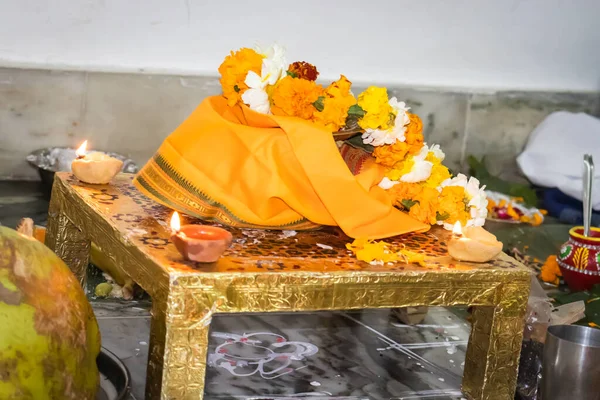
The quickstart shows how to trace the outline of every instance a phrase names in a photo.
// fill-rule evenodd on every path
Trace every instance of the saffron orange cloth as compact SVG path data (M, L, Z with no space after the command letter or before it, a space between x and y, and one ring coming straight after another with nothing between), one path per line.
M410 232L428 230L429 226L419 222L393 207L389 195L377 185L383 175L382 169L374 161L365 163L357 176L353 175L344 161L331 134L309 122L297 118L259 114L243 106L229 107L223 96L213 96L206 99L163 143L153 158L143 167L134 180L135 185L148 197L180 212L207 220L215 220L230 226L272 229L309 229L324 225L339 226L349 237L376 239L389 237Z

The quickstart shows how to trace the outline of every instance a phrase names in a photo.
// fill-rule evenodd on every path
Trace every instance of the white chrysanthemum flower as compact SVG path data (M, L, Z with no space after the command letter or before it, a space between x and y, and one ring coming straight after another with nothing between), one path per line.
M375 146L389 145L393 144L397 141L404 142L405 140L406 125L411 122L407 112L409 109L404 102L398 102L395 96L389 99L389 105L393 108L396 115L393 126L389 129L385 130L373 129L366 129L365 133L362 135L363 143Z
M253 71L249 71L246 77L245 82L249 89L242 94L242 101L251 109L260 113L266 114L270 114L270 104L266 90L267 86L271 86L277 83L277 81L285 75L287 65L284 48L276 44L264 50L257 48L256 51L265 57L262 62L261 72L260 76Z
M442 151L440 146L436 144L434 144L429 148L429 152L433 153L434 158L435 156L441 163L445 158L445 153Z
M381 188L385 190L387 190L400 183L398 182L400 181L395 181L391 180L387 177L384 177L378 185Z
M469 201L467 205L470 207L470 218L467 222L467 226L483 226L487 217L487 208L488 202L485 190L485 186L480 187L480 183L475 177L467 178L464 174L460 174L455 177L444 181L437 190L441 191L443 187L452 186L459 186L464 188L466 197ZM445 229L452 230L453 224L438 221L438 225L443 225Z
M261 72L261 79L265 80L268 85L274 85L281 78L285 77L288 64L285 55L285 48L277 44L275 44L265 49L261 49L258 45L255 49L257 53L264 56Z
M267 92L264 88L252 88L245 91L242 95L242 101L251 109L257 112L264 114L270 114L270 104ZM245 80L248 81L248 78Z
M426 180L430 177L433 165L433 163L425 160L430 150L426 144L424 144L419 153L411 157L413 163L410 172L403 175L399 180L403 182L412 183L421 182Z

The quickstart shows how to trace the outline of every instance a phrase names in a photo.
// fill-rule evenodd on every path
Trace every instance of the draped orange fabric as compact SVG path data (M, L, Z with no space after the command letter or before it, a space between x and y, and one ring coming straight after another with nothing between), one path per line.
M296 118L260 114L241 106L229 107L222 95L206 99L163 143L156 154L136 176L135 184L147 196L178 211L204 219L213 219L232 226L278 229L309 229L321 225L338 225L349 237L378 239L415 231L425 231L430 227L419 222L393 207L388 194L377 186L383 174L382 169L372 161L365 163L359 175L353 175L344 161L331 135L309 122Z

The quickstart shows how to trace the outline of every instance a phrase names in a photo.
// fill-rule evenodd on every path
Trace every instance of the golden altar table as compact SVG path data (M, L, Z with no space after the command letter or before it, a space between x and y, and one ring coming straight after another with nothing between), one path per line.
M203 398L209 327L214 313L340 310L418 306L473 305L472 328L466 356L463 384L465 396L472 399L513 399L530 281L529 270L503 253L495 261L485 264L457 263L447 256L446 243L451 233L437 228L423 234L412 234L388 240L426 255L426 267L409 264L371 265L356 260L344 245L350 241L338 228L299 232L266 231L229 228L234 237L232 246L217 263L201 264L184 261L170 240L170 210L144 197L132 184L133 175L121 174L108 186L83 185L69 173L56 173L50 206L46 244L66 262L83 284L85 279L91 241L95 244L152 297L152 316L146 392L147 399L199 399Z

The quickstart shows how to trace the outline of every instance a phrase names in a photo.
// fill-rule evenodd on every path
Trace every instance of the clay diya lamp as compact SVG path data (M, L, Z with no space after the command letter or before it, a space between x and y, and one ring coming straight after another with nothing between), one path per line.
M216 262L226 250L230 247L233 238L231 233L224 229L207 225L186 225L180 226L180 221L178 213L174 212L171 222L172 235L171 240L184 258L191 261L206 263Z
M79 148L76 153L78 157L71 163L72 172L82 182L90 184L106 184L110 182L114 176L122 170L123 163L122 161L99 152L86 153L87 140Z
M591 289L595 285L600 283L600 228L590 227L590 232L588 236L584 236L584 226L572 227L569 233L569 240L561 246L557 260L563 277L569 288L573 291L578 291Z
M503 245L495 236L481 227L469 227L462 229L460 222L457 222L454 227L452 237L448 243L448 251L451 257L456 260L461 261L481 263L489 261L495 258L501 253Z

